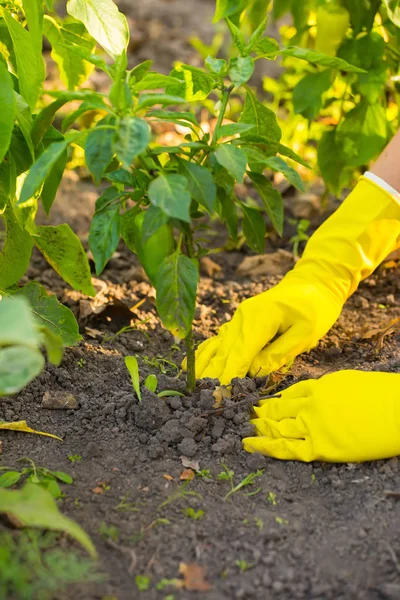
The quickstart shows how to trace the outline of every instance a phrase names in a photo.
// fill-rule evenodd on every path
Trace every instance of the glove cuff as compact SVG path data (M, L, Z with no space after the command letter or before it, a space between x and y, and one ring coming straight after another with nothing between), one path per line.
M400 247L400 196L396 191L394 195L379 185L368 176L362 176L356 186L343 203L331 217L326 220L310 239L303 254L293 271L304 278L308 278L325 285L342 305L357 288L361 280L369 276L384 259L394 250Z

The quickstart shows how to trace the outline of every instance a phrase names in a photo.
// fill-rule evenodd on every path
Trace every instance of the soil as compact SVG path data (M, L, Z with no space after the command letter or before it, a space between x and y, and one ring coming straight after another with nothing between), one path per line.
M92 537L100 556L100 570L106 574L106 581L96 584L83 584L59 596L59 600L160 600L165 598L223 600L305 599L320 600L371 600L400 598L400 502L385 491L400 492L400 465L398 459L361 464L286 463L243 452L240 439L252 431L248 422L252 405L270 384L266 379L234 381L231 400L219 415L213 411L215 380L199 381L195 393L187 396L179 368L184 351L158 323L151 288L134 257L121 247L95 284L99 292L98 303L104 301L108 309L95 315L92 301L68 289L36 252L26 279L39 281L77 314L84 339L78 346L67 350L61 367L46 366L45 372L17 396L0 402L0 419L10 421L25 419L31 427L61 436L64 442L27 434L4 432L1 464L14 465L21 456L28 456L38 465L71 473L74 483L64 487L63 512L78 522ZM338 322L315 350L297 359L290 373L277 385L280 390L301 378L318 377L327 372L349 368L400 372L400 334L389 335L378 352L374 339L363 339L364 332L383 325L399 314L400 269L395 261L369 278L347 303ZM222 270L201 278L195 324L196 342L214 334L243 299L265 290L279 281L281 274L255 278L236 273L248 249L212 256ZM85 241L97 191L92 184L70 173L65 178L52 213L52 222L68 221ZM153 10L161 11L156 38L159 43L164 28L181 28L187 17L198 33L205 11L211 12L212 3L189 1L171 2L138 2L137 21L142 24ZM135 395L122 357L137 355L142 383L149 372L158 375L158 390L176 390L186 395L160 398L142 386L142 402ZM208 592L192 591L171 585L161 590L156 587L163 579L181 579L179 564L200 564L211 587ZM60 391L71 393L79 403L76 410L53 410L41 408L42 396ZM262 471L252 484L224 500L231 483L217 478L225 466L233 471L235 485L250 473ZM198 476L186 484L179 479L189 464L198 462L200 470L210 470L210 479ZM119 333L129 323L125 305L134 306L140 301L131 331ZM134 582L137 574L151 577L149 591L140 592ZM103 524L116 527L120 535L110 540L99 532ZM196 521L185 513L190 507L205 514ZM266 250L273 253L279 244L271 235ZM288 228L282 244L287 250L291 232ZM69 458L76 455L82 458L73 463ZM156 58L163 57L163 48L159 48ZM149 47L142 56L149 58Z

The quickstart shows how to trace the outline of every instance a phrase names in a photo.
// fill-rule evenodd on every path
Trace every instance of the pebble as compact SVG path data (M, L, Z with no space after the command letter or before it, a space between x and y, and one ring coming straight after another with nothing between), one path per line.
M99 457L103 454L102 453L100 446L95 442L89 442L86 446L83 455L86 458L90 458L88 459Z

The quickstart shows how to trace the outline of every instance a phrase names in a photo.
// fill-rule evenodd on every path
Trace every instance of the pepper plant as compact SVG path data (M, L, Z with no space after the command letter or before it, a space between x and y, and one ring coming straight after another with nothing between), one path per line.
M302 190L301 178L288 160L306 164L295 152L281 143L281 131L274 112L260 101L250 84L256 60L272 60L280 55L293 57L340 72L363 73L362 69L345 60L295 46L281 49L275 39L264 36L267 20L265 0L247 3L237 0L218 0L214 21L225 19L235 49L232 58L206 57L203 69L177 62L168 76L153 71L149 60L128 69L127 49L130 36L126 19L111 0L67 0L67 18L62 19L54 12L51 0L1 0L0 23L0 91L3 110L0 117L0 207L6 223L6 241L0 257L0 288L10 295L28 266L32 248L35 244L55 270L76 290L93 295L89 265L83 247L68 225L38 226L34 223L39 199L48 214L69 157L74 148L83 148L86 164L97 184L108 183L97 201L89 236L89 245L99 276L122 239L136 253L157 293L157 309L164 326L177 338L187 340L188 389L195 387L194 352L192 329L198 280L198 259L208 251L194 233L207 215L220 217L232 237L237 239L240 220L248 245L257 252L263 252L266 227L263 211L279 235L283 228L283 202L264 171L281 171L293 185ZM42 88L45 72L42 56L42 36L46 37L52 47L51 56L57 64L65 90L47 92L53 101L44 103ZM152 125L159 121L185 126L187 134L176 146L160 146L152 134ZM217 120L212 134L204 132L196 117L196 105L210 97L214 101ZM95 67L109 77L109 93L102 94L82 85ZM238 198L234 186L246 178L254 185L261 202L256 206ZM226 122L231 94L244 96L244 105L238 122ZM241 30L243 12L253 14L251 35ZM86 112L96 116L86 128L79 128L78 121ZM64 114L60 130L53 127L54 116ZM64 112L72 100L75 110ZM259 16L264 12L255 28L255 14ZM99 53L97 43L108 56Z

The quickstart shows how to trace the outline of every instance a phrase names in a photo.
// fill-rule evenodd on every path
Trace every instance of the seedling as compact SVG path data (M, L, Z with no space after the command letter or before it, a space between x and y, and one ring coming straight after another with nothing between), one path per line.
M30 459L25 457L18 460L28 462L32 466L23 468L19 471L13 469L9 467L0 467L0 472L3 471L3 473L0 477L0 488L9 488L14 486L18 483L27 482L37 484L51 493L55 500L64 496L59 486L58 481L68 484L72 484L73 480L69 475L61 471L51 471L43 467L36 467L35 463Z
M139 371L138 363L137 359L133 356L126 356L125 359L125 364L130 374L133 387L138 398L139 402L143 401L142 400L141 392L140 388Z
M140 591L147 591L150 587L151 581L150 577L142 575L136 575L135 579L135 583L137 587Z
M264 525L264 521L260 518L254 518L255 524L257 528L258 528L260 532L263 530Z
M280 517L276 517L275 520L278 524L284 525L288 525L289 523L290 522L286 519Z
M75 455L70 455L68 456L68 460L73 464L81 461L82 460L82 456L78 454L73 454Z
M274 506L276 506L277 502L277 496L275 493L271 492L270 491L266 500Z
M200 509L196 510L191 507L186 508L182 509L182 511L187 517L197 521L198 520L202 519L204 515L204 511Z
M86 360L82 357L76 361L78 362L76 363L79 368L83 368L85 366L86 362Z
M116 543L118 542L120 537L120 533L121 533L119 528L113 525L108 525L104 522L101 522L100 526L99 527L98 532L104 540L111 540Z
M157 591L161 591L163 590L167 587L172 586L176 587L177 583L180 580L176 579L168 579L164 578L160 580L160 581L156 586ZM168 597L173 597L174 596L170 596Z
M305 242L309 239L309 235L306 233L310 226L310 221L306 219L301 219L298 221L294 219L289 219L289 223L297 226L296 234L288 241L292 244L292 251L295 258L298 258L299 254L299 246L301 242Z
M177 487L169 497L161 504L159 508L162 508L176 501L180 501L180 500L189 498L190 497L194 497L202 499L201 494L191 490L186 489L191 484L189 480L185 482L177 486Z
M245 560L236 560L235 563L236 566L238 566L241 572L245 572L250 569L254 567L254 564L249 563Z
M121 497L120 500L119 505L115 506L114 510L119 511L140 512L140 508L137 508L136 503L132 502L129 501L129 494L128 494Z
M211 471L208 469L201 469L203 470L196 471L196 475L201 478L208 479L212 479L213 476L212 475Z
M254 484L255 479L262 476L264 471L262 470L258 470L255 472L249 474L235 486L234 483L234 471L229 470L227 466L223 464L224 470L216 476L218 480L230 481L231 485L231 490L223 497L225 502L232 494L236 493L245 487L249 486ZM254 495L260 492L260 487L257 490L246 495Z
M146 379L144 384L147 389L152 392L156 392L158 384L157 376L153 374L149 374Z

